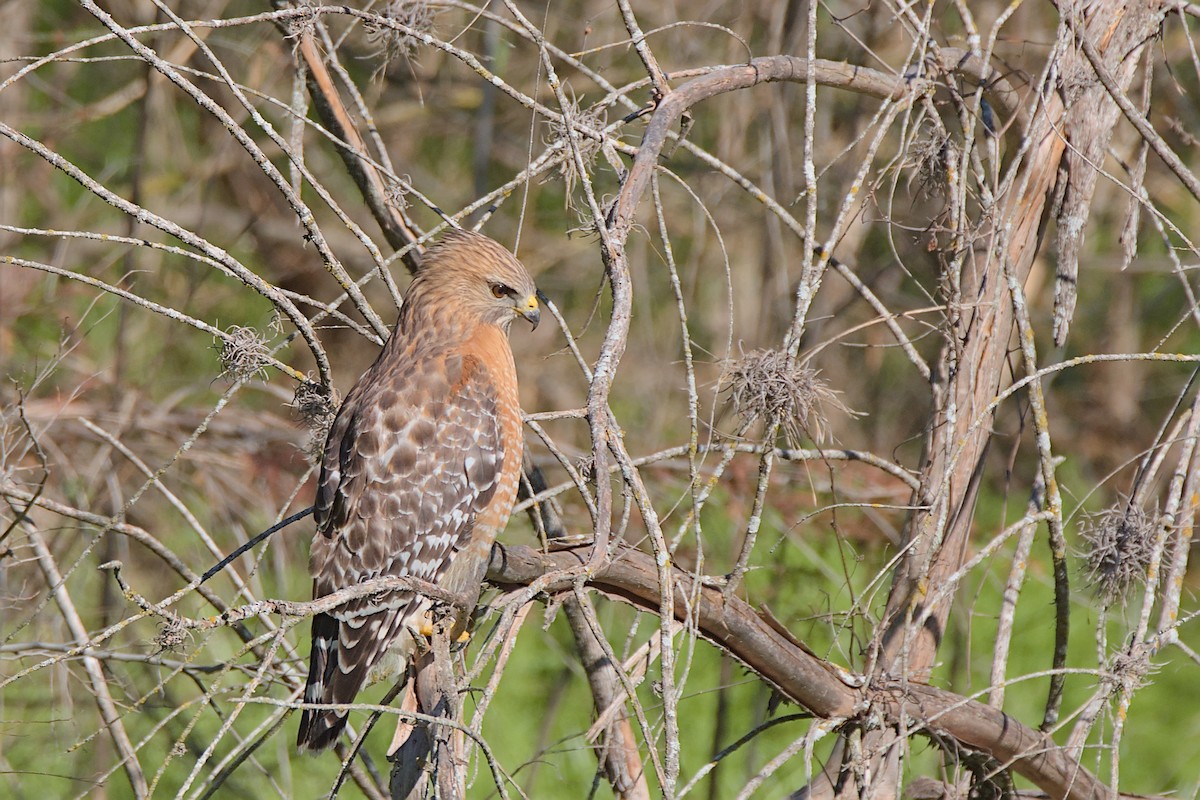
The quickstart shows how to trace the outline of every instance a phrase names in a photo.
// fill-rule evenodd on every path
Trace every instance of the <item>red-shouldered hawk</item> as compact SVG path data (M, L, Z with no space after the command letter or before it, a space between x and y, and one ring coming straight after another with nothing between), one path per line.
M347 395L330 430L325 447L314 512L316 527L310 562L315 598L380 576L410 576L430 581L473 602L478 597L493 540L506 524L517 493L523 441L514 360L506 337L511 323L519 315L536 327L540 317L535 285L523 266L499 244L480 234L452 230L428 252L405 297L395 329L377 359ZM306 703L349 704L373 674L403 670L431 601L404 590L353 601L313 618L310 667L304 698ZM297 746L317 751L331 746L347 723L345 711L305 709L300 719Z

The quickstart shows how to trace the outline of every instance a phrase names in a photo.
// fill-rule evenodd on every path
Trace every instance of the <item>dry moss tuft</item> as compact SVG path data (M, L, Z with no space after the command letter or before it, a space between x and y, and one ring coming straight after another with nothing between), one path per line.
M381 60L373 76L377 78L395 61L401 58L410 63L421 41L418 36L389 26L368 21L363 23L368 41L378 48L370 55ZM410 29L419 35L433 32L437 10L425 0L390 0L380 12L380 16Z
M729 400L738 416L748 425L761 420L767 424L778 422L789 444L797 445L805 435L816 443L824 442L829 431L827 408L850 413L835 391L819 378L820 371L796 364L789 365L785 351L764 349L744 353L738 358L724 361L718 389L728 394Z
M958 149L946 134L933 126L929 126L921 137L914 141L909 149L905 165L911 172L909 188L915 181L921 194L927 196L943 196L946 192L952 164L957 162L959 155Z
M269 362L270 351L265 340L256 329L242 326L233 326L227 329L228 338L222 339L219 348L219 357L222 367L221 375L234 381L243 381L258 377L267 378L265 368Z
M301 0L296 5L297 9L303 9L305 13L291 18L284 23L287 32L286 36L293 41L293 53L297 51L302 40L315 34L316 26L319 17L314 7L314 0Z
M1150 676L1158 669L1151 660L1152 649L1144 643L1134 643L1129 649L1115 653L1110 659L1105 680L1114 692L1120 690L1131 694L1150 683Z
M176 653L180 651L189 637L189 633L185 626L176 617L169 617L164 620L154 640L157 655L166 652Z
M309 430L311 435L304 452L310 463L320 463L328 433L336 416L339 403L335 393L328 387L313 381L305 381L298 385L291 405L301 423Z
M1083 545L1081 554L1085 563L1085 579L1106 608L1118 602L1125 603L1131 590L1145 581L1146 573L1155 545L1158 515L1124 502L1084 518L1079 531Z
M567 205L571 206L574 187L581 176L568 139L569 135L568 121L596 131L602 130L607 124L607 113L604 107L594 106L584 110L578 101L572 100L571 104L564 110L563 121L552 121L548 122L549 132L545 143L549 146L561 142L563 158L558 167L558 172L564 183ZM602 148L602 141L583 135L576 135L576 142L584 168L589 174L593 172L596 159Z

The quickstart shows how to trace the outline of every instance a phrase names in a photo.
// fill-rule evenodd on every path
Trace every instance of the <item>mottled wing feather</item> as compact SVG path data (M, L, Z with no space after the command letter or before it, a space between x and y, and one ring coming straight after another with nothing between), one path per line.
M409 358L379 360L348 396L331 430L317 493L315 516L319 535L314 539L311 560L315 598L379 576L410 576L435 583L468 540L476 517L490 502L497 488L504 457L495 387L486 366L476 357L438 352L423 358L411 353ZM330 614L313 618L314 642L306 702L350 703L393 640L429 606L408 592L398 591L352 601ZM305 711L301 721L299 743L318 750L333 740L345 724L344 714Z

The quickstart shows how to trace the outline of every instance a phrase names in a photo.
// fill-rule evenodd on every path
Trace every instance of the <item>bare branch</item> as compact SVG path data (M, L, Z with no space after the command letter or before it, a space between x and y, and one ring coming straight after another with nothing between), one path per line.
M1046 736L983 704L934 687L911 682L880 682L871 684L816 657L803 643L779 632L742 600L725 597L718 589L702 586L695 613L701 635L725 650L793 700L824 719L852 719L865 704L894 718L907 714L920 729L952 737L1009 765L1052 797L1074 800L1102 800L1110 791ZM588 562L588 546L565 549L543 554L526 547L495 547L487 578L503 585L527 585L558 574L567 574ZM654 612L659 606L656 571L651 557L626 548L589 579L589 584L610 596ZM678 608L684 608L684 597L695 579L687 573L673 569ZM544 583L546 591L565 591L571 586L570 578Z

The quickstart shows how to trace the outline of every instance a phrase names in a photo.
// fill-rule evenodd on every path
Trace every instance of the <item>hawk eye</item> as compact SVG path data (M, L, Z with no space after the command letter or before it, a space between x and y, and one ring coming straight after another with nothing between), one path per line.
M512 296L515 294L513 289L503 284L497 283L493 283L490 288L494 297L501 298Z

